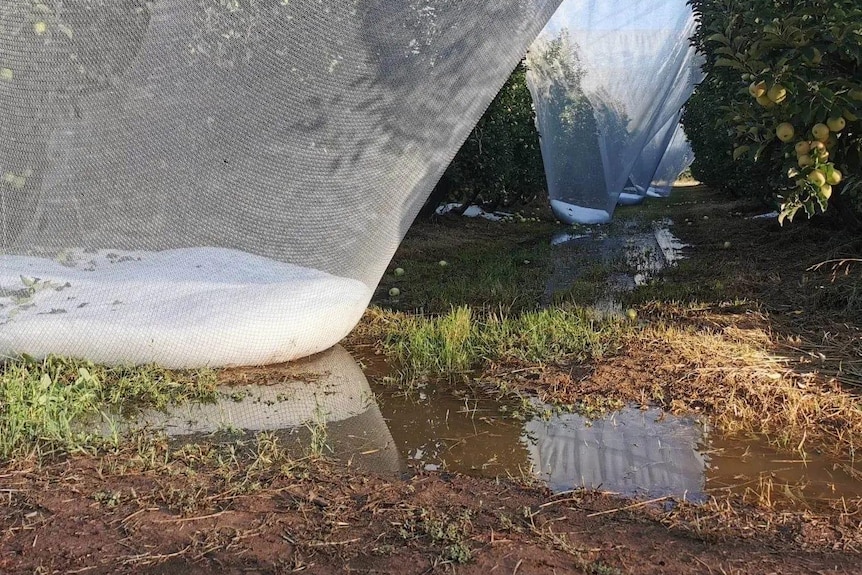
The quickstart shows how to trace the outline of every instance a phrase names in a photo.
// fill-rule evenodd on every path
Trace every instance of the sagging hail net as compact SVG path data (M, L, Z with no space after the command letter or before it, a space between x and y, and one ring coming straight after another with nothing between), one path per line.
M667 99L665 106L659 116L660 125L653 132L653 136L641 151L631 173L629 187L624 189L623 194L629 193L640 199L647 196L658 197L668 197L674 181L693 161L693 153L687 141L681 123L682 107L705 76L702 71L703 57L691 48L687 59L674 82L674 87L677 92ZM676 173L666 173L674 169Z
M639 178L642 191L637 190L631 176L641 154L677 112L693 91L694 68L699 68L696 54L689 41L696 28L695 16L685 0L632 0L623 4L601 0L565 0L529 50L527 79L535 104L542 151L552 208L557 216L565 222L598 223L609 221L624 192L637 198L645 195L663 153L660 149L644 167L649 176Z
M559 4L558 0L323 0L312 2L276 0L6 0L0 3L0 354L62 354L111 363L157 362L167 366L261 364L290 360L328 348L349 332L361 316L383 271L422 203L506 77Z
M672 137L655 173L651 186L648 191L649 195L656 197L668 197L676 180L687 168L691 166L695 158L692 148L681 124L677 124Z

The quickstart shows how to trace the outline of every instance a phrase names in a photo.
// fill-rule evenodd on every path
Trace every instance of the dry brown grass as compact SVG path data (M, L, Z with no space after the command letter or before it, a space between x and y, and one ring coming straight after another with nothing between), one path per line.
M770 332L768 316L758 313L740 315L689 313L679 307L662 310L663 319L634 334L628 349L651 357L654 370L674 377L669 385L654 387L653 399L676 411L700 411L709 414L713 425L727 433L752 432L766 434L778 445L803 452L811 444L851 459L862 442L862 398L819 369L813 369L810 355L780 353L788 348L780 335Z

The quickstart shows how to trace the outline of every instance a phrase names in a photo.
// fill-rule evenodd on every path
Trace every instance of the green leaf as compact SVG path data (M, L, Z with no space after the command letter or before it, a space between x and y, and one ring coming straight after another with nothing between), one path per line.
M771 142L769 141L765 141L767 142L764 142L760 145L755 153L754 158L755 162L758 162L763 153L769 145Z
M730 46L730 41L725 35L718 33L710 35L706 39L707 41L712 42L719 42L726 45Z
M731 60L727 58L718 58L714 65L717 67L729 67L741 70L745 70L744 66L740 63L734 60Z
M745 145L736 147L733 151L733 159L738 160L741 156L745 154L750 150L750 146Z

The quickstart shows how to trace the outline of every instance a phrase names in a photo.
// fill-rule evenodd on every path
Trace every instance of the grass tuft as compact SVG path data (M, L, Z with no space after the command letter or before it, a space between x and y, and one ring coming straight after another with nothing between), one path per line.
M493 364L579 363L603 357L617 349L627 325L617 320L603 318L583 308L569 306L512 314L505 312L477 312L466 306L459 306L440 316L431 317L373 310L369 315L373 330L379 334L384 352L411 376L425 375L449 377Z
M179 374L157 367L113 368L98 366L86 361L50 357L41 361L25 358L10 360L0 366L0 458L5 459L33 454L46 455L61 452L89 451L116 444L118 440L95 430L103 413L112 412L128 413L144 407L162 409L168 405L192 400L203 401L215 399L215 375L208 371Z

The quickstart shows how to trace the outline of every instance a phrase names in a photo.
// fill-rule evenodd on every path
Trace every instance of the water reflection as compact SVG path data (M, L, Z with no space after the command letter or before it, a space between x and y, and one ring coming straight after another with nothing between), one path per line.
M706 455L709 463L706 486L710 493L729 491L763 502L781 500L815 505L830 500L862 498L862 461L843 461L815 452L802 453L781 451L771 446L763 436L754 436L732 438L718 436L707 438L708 451Z
M607 296L613 298L616 294L632 290L636 287L647 283L661 271L682 258L682 251L686 246L670 232L671 221L654 222L651 230L644 230L632 222L619 222L623 229L610 234L603 231L589 229L585 231L574 232L568 229L558 231L551 239L551 244L554 248L554 270L547 284L544 298L546 303L551 301L555 294L566 293L579 279L596 280L589 275L597 270L608 272L607 285Z
M511 416L518 406L497 403L491 400L473 400L431 390L416 396L406 396L384 389L376 390L381 400L381 409L400 450L414 467L440 469L490 477L510 475L539 477L554 491L563 491L581 487L598 488L628 495L700 497L704 490L705 462L698 449L703 432L699 423L693 419L663 415L660 410L625 409L595 421L574 413L556 414L545 419L516 420Z
M522 441L523 423L511 417L515 407L486 398L478 399L442 391L429 387L418 393L404 394L384 385L374 385L374 390L379 400L382 412L400 452L412 467L434 470L440 469L488 477L527 474L531 468L528 449Z
M553 413L538 406L547 417L526 418L523 403L500 401L466 390L429 386L408 395L382 382L388 368L376 361L364 371L349 353L340 346L299 362L262 368L244 368L223 372L224 379L233 382L221 388L219 402L175 407L166 412L148 411L120 427L160 430L179 441L219 441L226 430L232 438L238 433L273 432L301 454L307 452L312 428L325 425L327 443L333 455L359 469L396 476L409 468L458 472L481 476L538 479L557 492L584 487L641 497L675 496L697 501L718 490L810 501L862 496L862 469L856 464L811 455L806 459L780 454L759 437L729 439L713 435L695 418L673 416L656 409L627 408L595 420L573 413Z
M243 433L274 432L297 448L308 444L309 428L325 425L327 445L335 456L352 460L359 466L379 473L392 474L400 472L403 467L397 448L372 393L366 376L352 356L340 345L316 355L293 363L261 368L238 368L223 372L225 379L233 382L220 388L218 401L211 404L192 403L171 407L165 411L148 410L137 416L133 422L123 422L122 428L144 428L165 433L171 438L188 441L210 438L220 432Z
M627 408L612 414L606 418L593 421L576 414L566 414L552 418L548 421L534 420L525 424L526 438L532 462L539 476L545 479L553 490L560 491L582 487L607 490L628 495L655 497L670 495L699 498L703 494L706 463L698 450L703 432L697 420L666 415L659 409L644 410Z
M674 496L696 502L718 492L727 490L750 497L769 490L768 496L815 504L818 500L862 497L862 464L838 461L811 453L806 460L771 449L766 438L759 436L728 438L713 433L700 420L690 417L677 417L655 409L626 408L595 420L571 412L524 420L518 410L523 406L427 387L422 392L405 395L373 380L372 385L399 452L411 467L429 470L443 470L487 477L537 478L557 492L584 487L604 490L637 497Z

